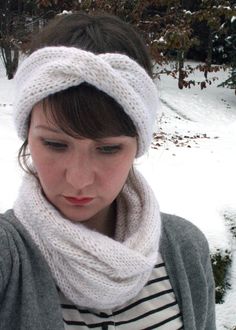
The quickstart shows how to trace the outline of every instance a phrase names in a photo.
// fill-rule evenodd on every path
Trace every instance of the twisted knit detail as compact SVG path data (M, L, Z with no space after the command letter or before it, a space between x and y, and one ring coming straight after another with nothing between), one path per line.
M117 226L114 240L95 231L89 229L80 223L74 223L64 218L60 214L44 197L38 182L34 177L27 175L24 179L17 199L14 206L14 211L16 216L28 231L44 256L49 265L56 283L67 298L77 305L88 308L107 309L118 307L135 297L141 290L148 280L155 264L158 260L158 254L161 226L159 207L152 191L140 173L136 172L130 174L126 184L117 200Z
M19 68L15 76L16 82L15 121L18 134L21 139L25 139L27 135L27 120L34 105L51 94L61 91L73 86L77 86L84 82L92 85L104 92L116 100L133 121L139 136L137 156L141 156L148 148L151 142L154 124L159 104L156 86L144 69L136 62L125 55L114 53L109 53L96 55L90 52L71 47L46 47L36 51L25 60Z

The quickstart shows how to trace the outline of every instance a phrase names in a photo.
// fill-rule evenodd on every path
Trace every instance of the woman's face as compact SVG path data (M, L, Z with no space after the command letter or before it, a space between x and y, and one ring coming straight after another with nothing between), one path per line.
M44 193L49 201L58 209L63 216L73 221L83 221L94 219L111 205L121 190L126 180L133 163L137 149L137 142L135 137L122 136L116 137L109 137L97 140L73 138L62 131L51 118L49 113L45 115L42 104L38 104L33 108L28 138L30 151L33 162Z

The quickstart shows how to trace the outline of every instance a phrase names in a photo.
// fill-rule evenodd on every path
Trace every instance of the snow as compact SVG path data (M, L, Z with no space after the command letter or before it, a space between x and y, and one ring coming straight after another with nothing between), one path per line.
M158 39L153 40L153 44L155 42L161 43L165 43L166 44L167 43L163 36L162 36L157 40Z
M72 11L63 10L62 13L57 14L57 16L65 15L69 15L72 14Z
M183 10L184 14L187 14L192 15L192 12L188 10Z
M231 11L232 9L232 8L228 6L218 5L219 6L214 6L211 8L218 9L226 9Z
M236 241L225 222L223 214L230 213L236 224L236 212L235 197L236 177L235 173L236 163L236 98L233 90L225 88L218 88L217 85L228 77L228 72L209 73L210 78L217 75L218 79L202 91L198 85L190 89L178 90L177 81L170 77L163 75L157 82L161 100L161 106L157 128L157 134L158 138L154 140L153 147L147 155L136 161L138 167L146 177L156 194L162 211L175 214L188 219L198 226L205 234L209 242L211 253L218 251L223 255L229 250L232 255L232 265L229 277L231 288L227 291L223 304L217 306L217 330L232 329L236 324L235 304L236 300ZM22 174L17 165L17 153L20 143L15 133L12 121L13 82L6 79L1 63L0 64L0 139L1 143L0 164L0 180L2 189L0 191L0 213L11 207L16 197ZM203 80L203 73L195 72L193 77L199 81Z
M233 91L215 87L220 81L202 91L199 87L180 91L176 87L177 81L164 76L158 84L162 103L161 128L169 137L158 150L151 150L145 161L141 162L139 166L145 173L157 195L162 210L168 212L180 215L192 221L204 232L208 239L212 253L219 249L222 253L227 250L232 250L232 240L224 223L222 211L234 205L236 179L233 174L236 163L235 153L236 149L236 101ZM178 136L182 137L183 146L179 146L180 140L177 145L173 142ZM195 74L195 78L200 80L200 73ZM223 79L227 76L226 72L221 74ZM200 138L191 138L198 135Z

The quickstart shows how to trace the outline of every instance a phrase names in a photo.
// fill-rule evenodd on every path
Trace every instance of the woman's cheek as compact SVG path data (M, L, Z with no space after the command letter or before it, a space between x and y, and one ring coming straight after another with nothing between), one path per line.
M42 175L47 176L51 175L56 172L58 172L58 170L61 165L61 164L60 160L59 160L54 157L48 156L50 155L45 154L45 152L42 152L35 150L31 155L34 166L39 176Z

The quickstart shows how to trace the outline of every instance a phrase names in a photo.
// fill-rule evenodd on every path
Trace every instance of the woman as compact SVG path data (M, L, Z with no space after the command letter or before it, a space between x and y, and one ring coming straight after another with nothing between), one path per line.
M42 31L33 44L31 55L22 63L16 75L17 93L15 108L15 122L18 135L24 141L18 157L27 172L13 208L0 217L0 315L1 329L139 329L215 329L214 302L214 285L207 242L202 233L190 223L177 217L160 213L154 194L145 180L133 166L134 159L145 153L150 145L158 103L156 88L151 78L151 63L144 45L140 38L132 28L115 17L107 15L93 16L79 13L58 18Z

